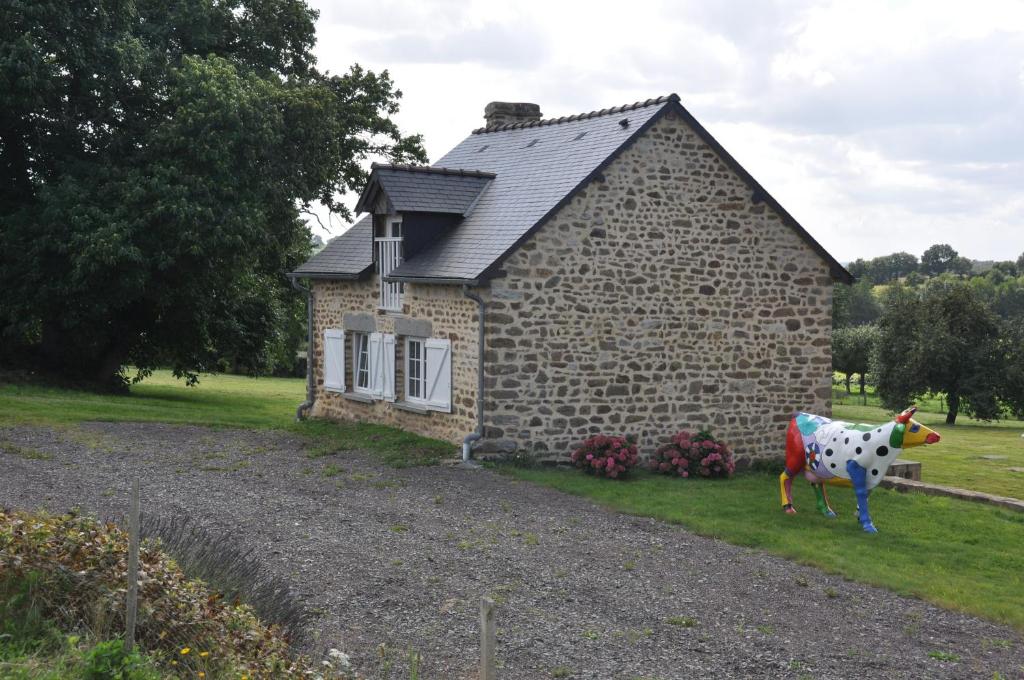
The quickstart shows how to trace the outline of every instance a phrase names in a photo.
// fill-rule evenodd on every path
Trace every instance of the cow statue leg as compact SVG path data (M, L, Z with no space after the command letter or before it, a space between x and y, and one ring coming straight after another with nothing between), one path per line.
M794 475L790 474L788 468L783 470L780 476L780 494L784 511L788 514L796 514L793 504L792 495L792 482Z
M823 483L811 484L817 498L817 509L826 517L836 517L836 514L831 507Z
M796 512L793 506L792 489L792 481L804 468L806 463L803 440L794 417L790 423L787 433L786 448L786 460L785 467L780 476L780 492L783 509L788 514L795 514Z
M846 466L856 495L858 510L858 519L864 531L871 533L878 533L871 520L868 507L867 471L853 460L848 460Z

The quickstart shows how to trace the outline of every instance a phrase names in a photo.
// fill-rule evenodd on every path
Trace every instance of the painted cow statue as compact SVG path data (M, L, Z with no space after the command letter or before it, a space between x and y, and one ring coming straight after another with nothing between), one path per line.
M865 531L876 534L868 509L868 494L881 480L892 463L904 449L938 442L941 436L911 418L918 409L910 408L898 415L893 421L881 425L859 424L831 420L825 417L799 412L791 420L787 433L786 466L779 478L783 509L789 514L795 514L792 498L792 480L802 471L815 490L818 510L828 517L835 517L824 488L825 483L849 485L855 489L858 520Z

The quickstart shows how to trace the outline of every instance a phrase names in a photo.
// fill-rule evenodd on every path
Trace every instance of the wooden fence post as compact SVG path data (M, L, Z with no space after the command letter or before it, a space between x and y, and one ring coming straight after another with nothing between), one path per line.
M495 604L492 599L485 597L481 599L480 615L481 637L481 651L480 680L496 680L495 648L496 644Z
M137 476L133 482L130 508L129 523L128 587L126 599L125 649L129 651L134 647L137 611L139 543L140 537L140 499L139 480Z

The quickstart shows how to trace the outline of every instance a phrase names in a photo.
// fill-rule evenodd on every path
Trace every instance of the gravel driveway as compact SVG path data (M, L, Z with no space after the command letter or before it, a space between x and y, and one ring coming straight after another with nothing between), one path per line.
M487 594L497 599L499 678L907 678L1024 677L1024 642L1010 629L855 583L752 550L701 537L671 525L602 510L587 501L483 471L444 467L397 470L380 467L370 457L345 454L310 460L300 440L284 433L127 423L92 423L65 429L26 427L0 429L0 505L61 510L75 506L107 516L123 515L132 473L142 478L144 511L156 514L185 513L213 532L233 533L266 556L267 567L288 580L317 614L315 624L321 644L344 649L367 677L409 678L408 650L421 654L420 678L471 678L478 662L478 599ZM959 662L934 659L929 652L959 655Z

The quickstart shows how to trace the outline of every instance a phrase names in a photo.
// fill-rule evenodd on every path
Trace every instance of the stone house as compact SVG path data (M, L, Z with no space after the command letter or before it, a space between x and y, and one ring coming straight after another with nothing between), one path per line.
M648 452L681 429L710 427L744 457L780 455L786 425L795 410L829 415L832 373L830 353L832 282L851 282L852 276L671 96L555 119L541 119L538 105L495 102L485 108L485 123L431 167L375 165L356 210L367 215L290 275L309 282L312 350L309 409L313 416L384 423L454 443L478 453L524 451L544 459L566 456L574 443L594 433L635 434Z

